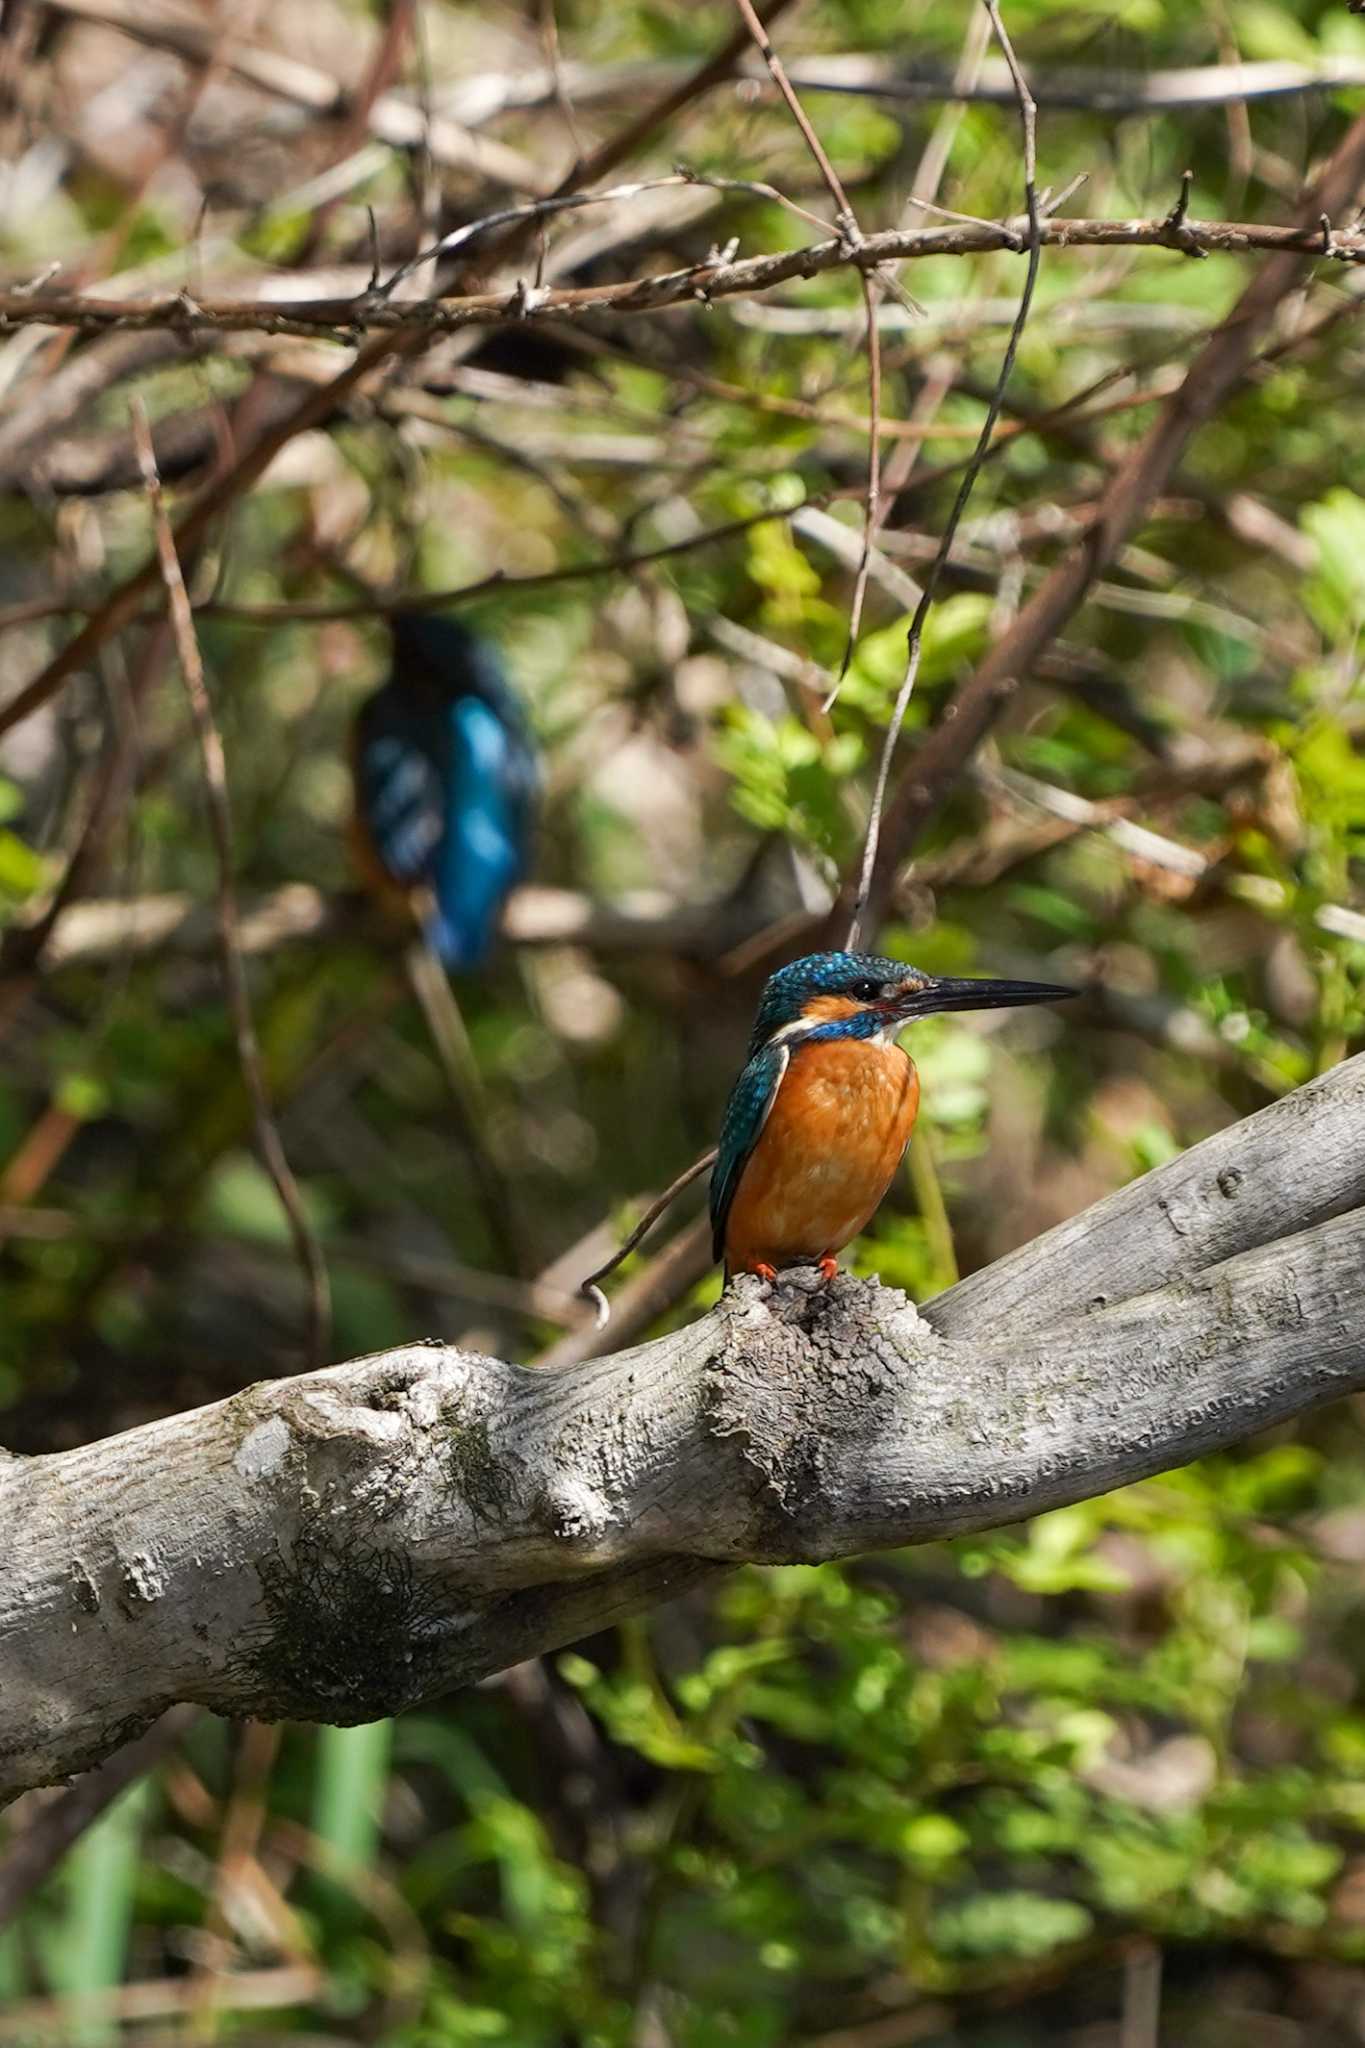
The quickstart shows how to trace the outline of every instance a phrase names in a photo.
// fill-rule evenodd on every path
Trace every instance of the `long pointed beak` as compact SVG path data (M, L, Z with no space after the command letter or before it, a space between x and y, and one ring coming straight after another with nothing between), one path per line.
M1073 998L1081 992L1068 986L988 978L945 978L934 978L919 987L907 990L894 1002L898 1013L907 1020L946 1011L966 1011L1030 1005Z

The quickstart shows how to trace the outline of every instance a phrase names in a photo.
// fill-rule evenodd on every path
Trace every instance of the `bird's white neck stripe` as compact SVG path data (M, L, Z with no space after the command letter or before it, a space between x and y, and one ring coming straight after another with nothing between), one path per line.
M811 1020L799 1018L779 1028L772 1034L767 1043L770 1047L788 1043L795 1039L809 1035L815 1027Z
M784 1045L793 1046L797 1043L812 1036L826 1024L838 1020L798 1018L776 1030L766 1042L769 1047ZM884 1050L894 1045L905 1025L905 1020L892 1018L875 1032L860 1038L859 1042Z

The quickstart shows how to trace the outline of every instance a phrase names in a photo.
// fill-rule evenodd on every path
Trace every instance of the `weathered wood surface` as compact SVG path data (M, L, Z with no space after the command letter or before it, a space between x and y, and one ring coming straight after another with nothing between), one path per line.
M421 1343L303 1377L254 1385L232 1399L58 1456L0 1461L0 1797L92 1765L176 1700L234 1713L344 1721L372 1719L560 1644L744 1560L822 1559L1001 1523L1171 1467L1365 1383L1365 1055L1181 1156L917 1311L900 1293L844 1278L827 1292L742 1281L714 1311L672 1336L552 1375Z

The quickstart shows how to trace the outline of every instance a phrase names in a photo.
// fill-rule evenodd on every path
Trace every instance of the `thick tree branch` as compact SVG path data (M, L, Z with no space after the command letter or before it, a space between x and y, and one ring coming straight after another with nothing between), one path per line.
M577 944L607 953L648 951L713 955L753 933L757 913L727 899L695 906L662 890L639 890L612 902L598 901L577 891L530 883L512 891L503 916L503 933L515 945ZM74 902L65 909L43 954L46 969L117 958L127 961L164 950L194 953L210 950L217 940L212 910L183 892ZM239 940L243 954L270 953L282 945L328 940L347 933L372 935L401 929L356 896L328 895L305 883L290 883L243 903Z
M746 1559L821 1559L1001 1523L1168 1468L1365 1382L1365 1061L1361 1056L1195 1149L917 1312L900 1294L846 1278L824 1293L744 1281L688 1329L628 1351L548 1374L420 1344L304 1377L257 1385L229 1400L58 1457L0 1459L0 1791L8 1795L98 1761L178 1699L236 1714L356 1721L393 1711L557 1645Z

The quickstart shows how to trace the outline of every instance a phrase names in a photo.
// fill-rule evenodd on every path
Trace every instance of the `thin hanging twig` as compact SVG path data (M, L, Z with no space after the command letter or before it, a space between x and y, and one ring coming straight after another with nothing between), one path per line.
M1029 313L1039 270L1041 250L1041 221L1036 185L1036 108L999 12L999 0L983 0L1014 83L1023 136L1028 266L1019 304L983 425L926 577L908 634L906 671L892 711L881 750L858 885L846 943L854 951L862 940L862 923L870 895L892 762L919 670L923 630L962 517L988 453Z
M405 947L403 960L406 977L422 1011L435 1057L448 1087L490 1236L508 1275L525 1276L526 1260L509 1190L490 1141L488 1106L481 1076L460 1006L445 970L424 933L420 933Z
M307 1355L311 1366L321 1364L326 1356L330 1324L330 1292L323 1253L310 1225L271 1110L255 1028L241 945L235 888L231 814L225 756L203 670L188 597L161 488L146 411L140 399L133 398L132 419L141 470L154 523L157 551L182 673L198 740L209 819L217 864L217 905L226 992L259 1155L274 1185L287 1222L308 1295Z
M676 1197L687 1187L715 1164L719 1148L712 1147L689 1166L653 1201L633 1230L611 1256L580 1283L579 1293L595 1307L597 1329L604 1329L610 1318L611 1307L599 1284L615 1270L637 1246Z
M918 671L923 626L970 495L988 453L1031 303L1040 260L1040 215L1036 190L1035 108L998 11L998 0L983 0L1015 81L1023 126L1029 263L1021 299L990 405L911 623L906 671L881 756L857 900L847 943L856 948L863 909L869 891L892 756ZM868 271L861 272L867 316L869 371L869 465L863 545L850 617L849 635L838 680L848 669L857 635L880 514L879 434L881 377L875 288ZM840 232L854 248L862 237L840 179L803 110L750 0L735 1L834 199ZM653 1204L616 1254L582 1283L580 1291L595 1307L599 1330L608 1322L611 1307L598 1284L625 1258L684 1187L715 1163L715 1149L687 1168Z
M873 542L880 519L880 425L882 374L878 310L879 294L875 274L864 267L858 271L865 312L869 403L869 437L862 553L856 574L844 650L836 682L836 692L849 668L859 634L869 577ZM841 242L851 254L861 246L864 237L841 180L806 113L765 28L750 0L736 0L736 5L827 186L836 209L836 224Z

